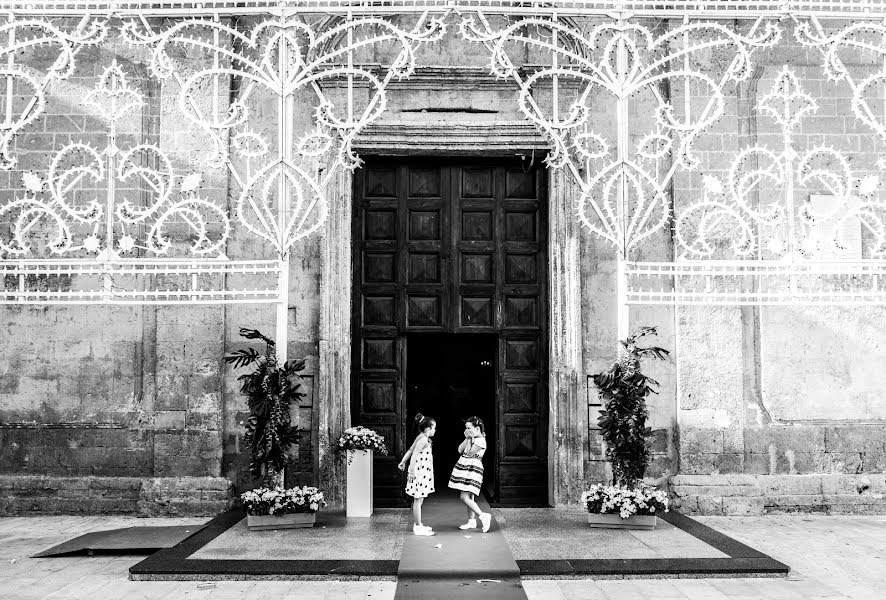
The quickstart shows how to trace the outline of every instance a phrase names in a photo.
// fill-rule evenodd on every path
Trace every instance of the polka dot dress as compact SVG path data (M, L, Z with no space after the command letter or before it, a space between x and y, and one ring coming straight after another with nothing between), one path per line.
M435 491L434 484L434 476L432 452L430 440L428 440L428 444L415 456L415 477L407 483L405 491L407 495L416 498L424 498Z

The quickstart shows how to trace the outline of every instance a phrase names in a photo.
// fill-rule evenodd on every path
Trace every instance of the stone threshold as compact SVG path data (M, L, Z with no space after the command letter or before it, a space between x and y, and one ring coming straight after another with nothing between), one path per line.
M172 548L162 550L130 568L129 579L138 581L161 580L261 580L269 579L346 580L350 579L397 580L398 560L253 560L187 559L194 553L243 519L246 514L241 510L233 510L218 515L201 530ZM516 560L522 578L596 578L605 579L628 578L755 577L785 577L790 570L788 566L748 546L682 514L671 512L660 516L671 524L725 554L728 558L599 559Z

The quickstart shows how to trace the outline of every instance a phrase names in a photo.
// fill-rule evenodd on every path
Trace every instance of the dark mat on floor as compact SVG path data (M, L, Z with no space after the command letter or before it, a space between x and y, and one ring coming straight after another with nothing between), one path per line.
M474 580L453 578L441 579L406 579L400 578L398 582L394 600L469 600L473 598L481 598L485 600L526 600L527 597L518 578L484 579Z
M149 555L161 549L173 547L202 529L206 525L194 525L190 526L161 526L131 527L101 531L84 534L31 556L34 558L78 554L111 553L133 555Z
M468 512L455 493L448 491L432 495L423 505L423 523L435 529L435 536L407 536L403 548L398 574L399 578L395 600L429 599L433 598L452 599L488 598L506 600L525 600L526 596L519 582L520 572L509 546L494 520L491 529L485 534L479 529L461 531L458 526L466 521ZM488 504L482 500L478 503L484 512L490 511Z

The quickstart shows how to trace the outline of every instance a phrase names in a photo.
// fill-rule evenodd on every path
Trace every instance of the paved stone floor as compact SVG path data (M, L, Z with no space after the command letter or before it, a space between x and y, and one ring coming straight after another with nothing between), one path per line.
M797 515L743 518L733 517L703 517L699 520L790 565L793 570L787 579L572 580L527 580L523 581L529 600L653 599L668 598L751 600L805 600L829 598L876 599L886 598L886 516L838 517ZM213 582L129 582L126 571L143 557L98 556L31 559L29 555L85 532L129 526L200 524L203 519L141 519L126 517L72 517L0 518L0 595L1 599L74 598L137 600L214 599L393 600L396 581Z

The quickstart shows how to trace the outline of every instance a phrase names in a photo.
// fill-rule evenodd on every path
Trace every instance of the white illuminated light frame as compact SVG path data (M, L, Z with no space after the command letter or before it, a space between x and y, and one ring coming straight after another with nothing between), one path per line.
M876 0L740 1L568 1L527 3L506 0L345 2L325 1L90 2L85 0L0 2L0 86L6 83L6 105L0 107L0 168L15 169L15 140L45 112L49 86L72 75L80 50L106 39L109 19L122 19L121 40L148 53L150 75L178 88L178 110L212 142L207 164L225 172L237 191L230 210L203 192L201 173L177 172L165 150L152 143L120 144L118 128L146 99L125 69L112 62L84 102L107 117L107 136L103 145L73 142L58 150L45 173L25 173L23 194L0 200L0 221L11 223L9 235L0 235L1 304L101 303L108 304L277 303L279 321L285 322L288 263L293 244L322 227L327 213L325 191L341 169L356 169L361 162L351 147L356 137L385 111L387 83L413 73L417 48L455 31L489 51L491 73L515 83L520 110L550 139L549 168L568 170L581 192L575 211L582 224L612 247L618 259L618 304L886 304L886 290L879 277L886 272L886 210L878 177L853 174L844 151L827 147L795 148L791 132L818 107L789 67L757 104L758 120L770 118L785 141L781 149L752 146L740 149L728 175L706 175L703 196L670 214L667 194L677 171L699 171L697 141L722 115L725 87L748 79L757 52L778 45L790 22L798 42L821 52L824 74L852 90L852 113L868 127L872 143L886 149L886 118L869 105L867 93L886 87L886 3ZM834 210L861 221L872 248L871 260L816 261L804 244L803 228L809 224L794 191L813 184L837 199ZM636 93L651 93L658 105L655 128L632 145L630 107ZM271 260L236 260L224 255L234 222L263 244ZM632 262L643 242L673 226L677 259L672 262ZM251 127L247 100L262 93L276 100L278 130L265 135ZM613 140L593 129L586 103L601 91L615 106L616 134ZM708 95L704 110L671 106L660 85L671 82L691 83ZM736 57L717 80L692 66L698 53L728 48ZM839 60L842 48L869 54L883 65L861 80ZM355 64L355 53L372 43L395 46L390 64L372 67ZM551 63L529 73L512 63L513 50L528 47L548 54ZM42 74L26 66L28 51L49 45L59 58ZM783 204L763 210L750 199L763 183L783 191ZM314 99L311 129L295 130L295 100L308 94ZM44 242L52 257L35 259L29 250L35 227L52 232ZM233 76L241 82L239 98L230 106L220 106L218 92ZM73 200L79 188L103 185L104 197L87 202ZM184 68L180 50L199 53L204 62ZM170 227L190 231L189 244L171 242ZM592 30L578 28L573 17L600 17ZM774 249L763 243L772 230L781 231L782 246ZM247 32L226 23L232 15L250 18ZM13 101L11 89L27 89L32 96L21 105ZM761 166L748 172L740 163L754 155ZM648 18L670 19L668 26L657 30ZM824 19L841 21L840 30L825 30ZM208 110L198 94L213 89ZM548 106L537 99L539 90L552 94ZM355 87L369 91L366 102L355 97ZM136 201L126 190L147 189ZM739 29L722 24L738 19Z

